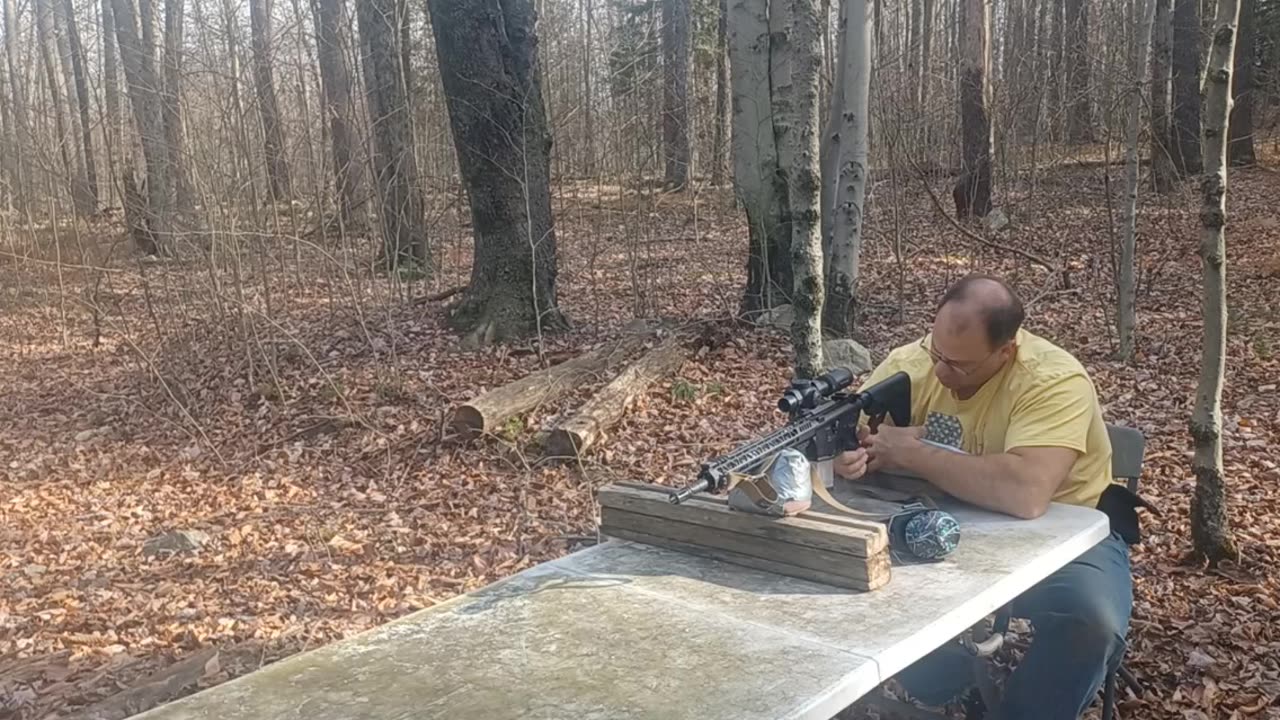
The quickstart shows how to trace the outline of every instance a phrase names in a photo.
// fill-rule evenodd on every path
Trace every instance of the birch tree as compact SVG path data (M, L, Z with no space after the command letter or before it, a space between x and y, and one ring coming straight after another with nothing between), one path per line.
M1127 362L1132 359L1135 342L1134 338L1136 323L1135 271L1136 233L1139 168L1138 148L1142 100L1142 80L1145 74L1148 46L1156 0L1132 0L1130 6L1133 19L1134 34L1130 49L1130 87L1128 91L1126 114L1125 177L1126 195L1124 209L1118 284L1118 310L1119 358Z
M821 225L819 219L820 155L818 95L821 58L821 25L818 0L790 0L786 5L789 11L790 82L783 90L789 93L790 116L780 119L789 126L786 136L794 163L788 174L792 221L791 260L794 274L792 342L795 352L795 374L799 377L815 377L823 371L822 323L824 295Z
M868 0L845 0L843 4L844 23L839 37L838 62L831 114L834 130L828 135L835 149L824 191L832 194L828 264L826 278L827 294L823 325L834 333L847 334L854 328L856 307L855 294L862 243L862 227L868 157L869 95L872 50L870 14L871 6Z
M1226 263L1225 241L1227 178L1227 135L1232 102L1231 89L1240 0L1217 0L1212 42L1205 76L1202 124L1203 178L1201 183L1202 199L1199 215L1201 223L1200 254L1203 274L1203 326L1201 370L1190 428L1195 447L1192 467L1196 480L1191 506L1192 537L1196 553L1211 564L1237 556L1228 518L1222 452L1222 425L1221 400L1226 349L1227 310L1225 269Z

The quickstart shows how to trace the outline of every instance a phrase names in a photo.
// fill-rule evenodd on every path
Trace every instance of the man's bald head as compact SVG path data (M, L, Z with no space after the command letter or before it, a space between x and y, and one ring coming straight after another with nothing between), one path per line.
M945 307L953 322L966 326L970 323L980 324L991 347L995 348L1003 345L1014 338L1025 318L1025 312L1021 301L1010 287L997 277L974 273L963 278L950 287L939 303L938 310L940 314ZM963 332L962 326L954 329Z

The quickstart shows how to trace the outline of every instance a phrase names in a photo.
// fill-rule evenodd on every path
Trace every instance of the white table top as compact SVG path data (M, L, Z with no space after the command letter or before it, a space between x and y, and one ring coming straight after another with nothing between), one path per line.
M1107 516L1093 509L1054 504L1043 517L1029 522L964 507L949 507L963 526L959 549L942 563L894 567L887 587L860 593L622 541L612 541L557 559L351 638L280 661L258 671L138 716L150 720L229 720L233 718L303 718L307 720L433 718L456 720L654 718L696 717L707 720L828 718L1090 548L1109 534Z

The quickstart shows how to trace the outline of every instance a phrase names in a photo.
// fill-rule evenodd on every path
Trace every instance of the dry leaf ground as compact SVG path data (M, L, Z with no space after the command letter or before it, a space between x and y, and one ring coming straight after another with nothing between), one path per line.
M365 250L248 239L214 271L191 259L143 263L116 254L107 273L53 263L51 253L1 263L0 373L0 717L33 718L66 714L100 701L202 648L222 650L187 693L364 629L567 552L594 532L593 488L614 479L642 477L674 485L690 479L699 461L779 422L773 403L788 377L789 353L783 333L729 324L743 281L744 230L725 193L706 190L676 198L585 186L560 189L561 300L576 329L545 341L546 352L575 351L614 335L637 312L683 319L723 319L723 339L641 398L598 450L572 468L541 463L530 444L537 431L596 387L591 383L481 442L456 443L441 425L451 404L521 375L538 365L532 343L461 353L437 303L390 302L391 293L423 294L465 282L469 231L451 219L432 231L446 263L429 288L370 281L354 264ZM997 240L1067 262L1067 281L964 239L935 214L924 194L903 186L895 223L890 182L874 183L863 266L864 319L858 336L877 357L926 328L933 302L949 281L974 268L1007 273L1030 301L1030 326L1076 352L1094 373L1110 420L1140 427L1149 438L1144 492L1163 509L1134 555L1137 594L1129 664L1149 688L1145 699L1125 699L1126 717L1243 718L1280 716L1280 315L1280 225L1274 212L1280 177L1265 170L1233 172L1228 233L1231 317L1224 431L1232 520L1242 559L1212 571L1187 564L1191 449L1187 426L1199 366L1200 307L1194 186L1166 199L1143 194L1140 227L1139 351L1131 365L1115 361L1113 249L1101 168L1078 168L1038 177L1035 192L998 196L1013 222ZM143 541L176 528L205 531L211 539L200 552L147 558ZM99 250L117 228L95 227L83 240ZM895 236L905 256L895 263Z

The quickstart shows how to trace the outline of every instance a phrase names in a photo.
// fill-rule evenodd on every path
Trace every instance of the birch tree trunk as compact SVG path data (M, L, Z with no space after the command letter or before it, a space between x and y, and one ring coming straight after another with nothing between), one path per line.
M470 284L450 318L452 326L467 333L465 344L475 346L498 340L541 334L568 327L557 303L557 239L550 199L550 151L552 142L543 97L535 13L532 0L503 0L498 4L476 6L471 0L429 0L428 5L458 162L470 199L475 251Z
M344 228L352 228L357 222L356 210L359 205L360 166L356 160L352 128L353 108L351 96L352 84L346 58L348 43L345 20L345 0L311 0L317 39L317 52L324 102L324 116L328 121L333 163L336 202L340 222Z
M841 100L840 105L833 108L832 119L839 121L833 177L832 233L826 279L827 293L824 326L835 334L846 335L851 332L856 322L856 290L862 241L862 227L868 155L869 95L872 54L871 26L869 21L870 3L866 0L845 0L846 22L841 38L835 93Z
M1198 17L1197 0L1174 0L1173 39L1173 70L1172 77L1173 99L1172 117L1175 155L1175 165L1184 177L1198 175L1202 169L1200 116L1201 112L1201 100L1199 74L1200 23Z
M662 16L663 96L662 131L663 135L664 183L668 189L677 190L683 189L688 181L690 161L688 81L691 55L691 0L661 0Z
M423 200L418 182L418 171L413 145L411 110L403 66L406 56L401 47L401 24L407 20L404 0L358 0L357 14L363 51L363 63L372 141L372 163L380 212L383 241L380 261L388 270L427 266L429 262Z
M1166 194L1172 190L1176 170L1173 159L1175 152L1172 142L1170 116L1172 9L1172 0L1155 0L1156 5L1152 28L1150 141L1150 155L1152 159L1152 176L1153 188L1157 193Z
M1139 167L1138 149L1142 99L1142 80L1145 74L1148 45L1156 0L1132 0L1131 5L1135 31L1132 41L1129 66L1131 85L1127 100L1125 169L1126 199L1124 207L1118 286L1118 309L1119 359L1128 362L1133 356L1135 341L1136 314L1135 277L1136 231Z
M1225 241L1227 177L1227 134L1232 102L1231 83L1240 0L1217 0L1214 32L1205 79L1202 142L1204 161L1202 187L1200 255L1203 273L1203 330L1201 371L1190 428L1195 447L1192 464L1196 485L1191 504L1192 535L1195 553L1212 564L1237 556L1227 512L1222 453L1221 399L1226 349L1227 306L1225 273L1226 257Z
M253 70L259 110L262 125L269 189L274 202L287 201L292 197L290 174L286 157L287 151L274 84L272 60L271 0L249 0L251 19L251 39L253 54Z
M128 93L142 145L147 174L146 202L141 223L135 228L134 239L139 250L151 255L163 249L169 240L170 209L167 152L161 120L161 105L158 93L159 83L150 49L139 37L137 28L141 27L145 30L150 20L149 16L136 12L133 0L111 0L114 13L115 29L128 89ZM123 171L131 177L132 171L127 166ZM144 9L150 0L142 0Z
M1253 106L1256 93L1254 74L1254 60L1256 37L1256 16L1257 0L1240 0L1239 19L1232 85L1233 103L1230 118L1228 155L1232 167L1253 166L1257 161L1254 144Z
M790 229L784 222L786 204L785 185L779 182L779 158L773 123L774 104L771 87L771 60L772 48L767 0L730 0L728 43L731 73L732 113L732 148L735 190L746 211L749 235L746 286L740 309L745 314L784 303L793 290L790 264Z
M93 129L90 113L91 100L89 95L85 55L74 13L73 0L65 0L61 7L63 14L63 24L66 29L70 59L79 115L80 153L84 160L87 200L96 209L98 202L98 183L96 163L93 147Z
M953 192L958 217L985 217L992 209L991 151L993 139L988 107L990 96L989 76L991 52L989 36L990 16L989 0L963 0L962 47L963 52L960 82L960 102L962 118L962 174Z
M791 41L789 45L792 76L790 105L792 116L781 119L791 125L788 132L794 164L788 176L792 216L791 258L794 275L792 341L795 353L795 373L797 377L815 377L823 371L822 323L824 298L823 259L820 216L820 161L819 80L822 26L818 0L789 0Z

